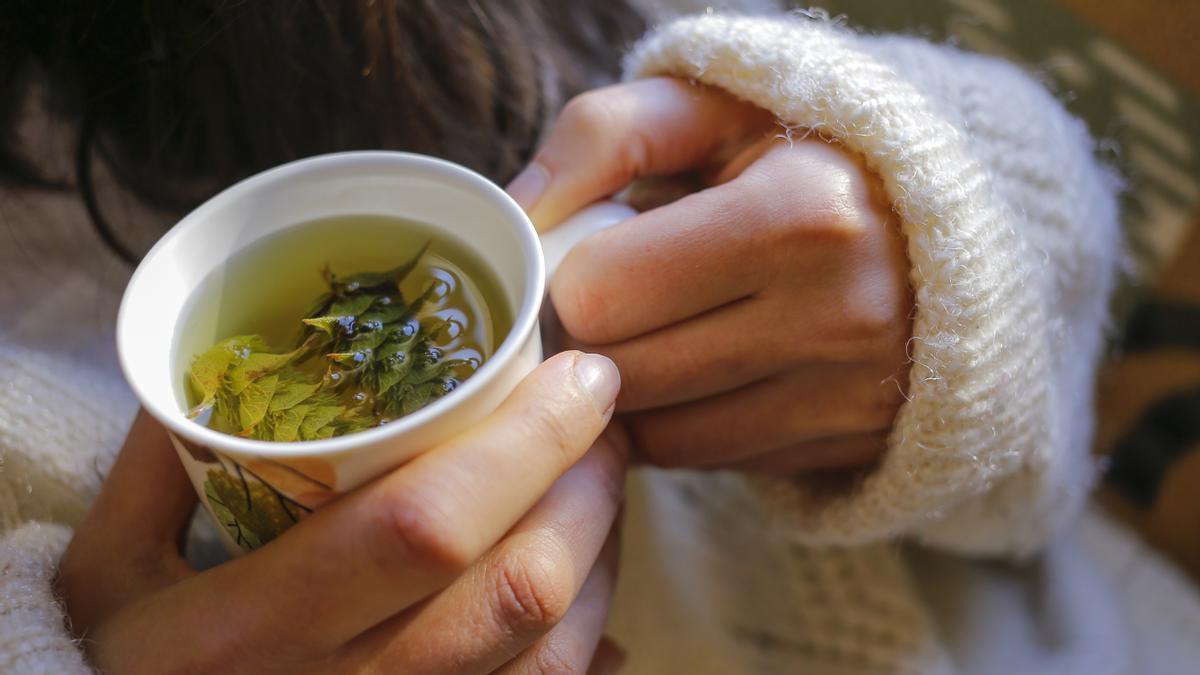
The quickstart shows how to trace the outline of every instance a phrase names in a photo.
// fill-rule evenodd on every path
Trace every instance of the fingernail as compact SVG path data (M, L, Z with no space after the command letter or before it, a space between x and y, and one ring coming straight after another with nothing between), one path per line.
M549 182L549 174L547 169L541 164L535 161L529 164L514 180L510 182L506 190L511 197L527 212L533 208L541 197Z
M603 416L608 414L614 403L620 388L620 374L614 363L607 357L597 354L582 354L576 360L574 366L574 374L581 387L589 394L598 413Z

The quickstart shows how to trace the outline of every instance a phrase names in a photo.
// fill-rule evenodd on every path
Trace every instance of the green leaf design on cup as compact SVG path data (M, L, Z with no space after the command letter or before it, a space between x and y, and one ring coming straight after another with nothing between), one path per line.
M221 468L213 468L207 472L204 488L206 499L220 523L239 546L247 550L252 550L274 539L306 514L309 510L277 490L269 484L247 474L243 467L235 465L235 475Z

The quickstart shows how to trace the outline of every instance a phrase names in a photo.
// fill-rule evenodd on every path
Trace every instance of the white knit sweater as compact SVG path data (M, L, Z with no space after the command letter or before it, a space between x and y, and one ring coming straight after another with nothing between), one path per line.
M1089 456L1093 382L1119 245L1113 184L1095 164L1086 132L1045 91L1011 65L906 38L858 36L806 17L740 18L717 14L679 20L653 33L629 56L630 77L664 74L697 79L771 110L797 133L820 133L861 154L882 179L907 236L916 301L910 387L883 462L853 490L837 500L819 501L803 482L752 482L734 475L640 472L631 490L622 574L610 629L632 654L627 673L1174 673L1200 662L1200 600L1192 586L1130 536L1083 507L1096 470ZM62 278L96 282L104 299L82 372L99 375L76 388L80 361L64 359L54 318L81 310L86 301L68 294L31 309L26 301L38 280L16 273L0 311L26 327L0 334L0 506L4 528L29 519L72 523L88 501L134 408L111 369L111 302L125 277L104 284L65 263ZM62 628L47 582L68 535L62 526L35 523L10 532L0 549L0 672L73 672L86 670ZM49 263L7 254L0 263L29 271ZM56 261L71 258L51 242L43 253ZM974 562L970 556L991 556L1024 562ZM16 223L45 217L33 206ZM79 245L79 231L58 243ZM15 220L11 200L0 215Z

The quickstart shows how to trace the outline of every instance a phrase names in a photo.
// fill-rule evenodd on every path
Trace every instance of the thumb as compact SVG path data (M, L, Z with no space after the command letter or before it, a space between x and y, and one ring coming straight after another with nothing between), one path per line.
M655 175L669 175L718 163L737 142L771 127L773 118L770 113L713 88L668 78L653 78L596 89L576 97L567 104L533 161L508 185L508 192L526 211L539 231L548 230L575 212L594 201L620 191L635 179Z

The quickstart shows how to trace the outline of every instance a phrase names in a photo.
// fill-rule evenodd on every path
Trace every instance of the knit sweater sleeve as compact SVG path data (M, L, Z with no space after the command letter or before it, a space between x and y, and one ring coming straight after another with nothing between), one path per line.
M53 581L58 562L70 538L70 529L60 525L30 523L4 534L0 539L0 673L20 673L24 675L73 675L93 672L85 663L82 651L68 633L64 612L53 591Z
M1090 454L1094 373L1104 342L1107 298L1113 285L1120 241L1114 182L1095 162L1086 129L1040 86L1011 64L910 38L863 36L805 16L749 17L711 15L680 19L657 30L633 49L626 68L630 77L666 75L690 78L722 89L775 113L789 128L833 138L860 155L881 178L906 237L915 301L908 400L899 411L884 458L849 491L833 499L801 480L763 482L762 489L796 537L807 544L854 544L904 536L959 553L1021 555L1034 551L1080 511L1097 472Z

